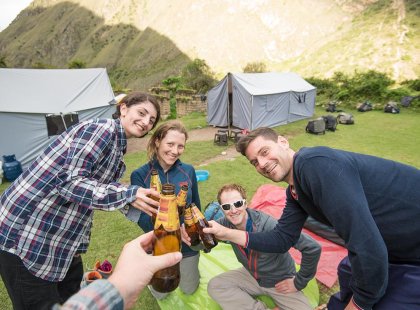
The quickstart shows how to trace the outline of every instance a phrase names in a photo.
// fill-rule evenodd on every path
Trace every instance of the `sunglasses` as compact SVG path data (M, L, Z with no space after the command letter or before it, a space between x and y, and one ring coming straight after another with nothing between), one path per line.
M246 201L245 199L241 199L243 200L239 200L230 204L229 203L225 204L222 204L221 207L223 210L228 211L232 208L231 207L239 208L243 206Z

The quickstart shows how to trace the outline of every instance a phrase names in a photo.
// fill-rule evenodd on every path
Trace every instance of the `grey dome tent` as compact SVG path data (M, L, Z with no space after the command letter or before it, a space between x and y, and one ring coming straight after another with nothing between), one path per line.
M239 128L252 130L260 127L273 127L306 118L312 117L314 111L316 92L316 88L307 82L297 74L290 72L282 73L271 72L267 73L229 73L213 88L207 94L207 121L209 125L217 126L221 127L232 126Z
M106 70L102 68L93 68L91 69L0 69L0 156L15 154L17 158L25 169L50 142L60 133L70 126L78 122L93 118L110 118L115 111L115 105L114 94Z

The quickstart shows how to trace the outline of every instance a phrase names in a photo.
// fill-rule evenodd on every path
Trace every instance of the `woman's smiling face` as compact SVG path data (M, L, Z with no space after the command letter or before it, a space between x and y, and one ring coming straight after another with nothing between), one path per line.
M186 136L182 133L176 130L169 130L163 139L159 141L156 141L157 153L157 158L164 171L167 171L183 153L185 148L186 140Z

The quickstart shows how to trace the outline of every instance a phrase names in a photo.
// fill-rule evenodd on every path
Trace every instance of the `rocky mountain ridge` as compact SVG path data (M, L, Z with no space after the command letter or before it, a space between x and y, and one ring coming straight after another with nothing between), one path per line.
M113 82L134 89L145 89L156 84L169 75L178 74L182 67L194 58L202 58L220 78L228 72L240 72L248 62L264 62L270 71L294 71L304 76L330 77L336 71L349 72L372 69L385 72L398 81L417 78L420 71L420 33L418 25L420 21L420 5L414 0L242 0L211 1L205 0L117 0L34 0L0 35L0 55L9 67L46 67L65 68L71 60L82 60L89 67L106 67Z

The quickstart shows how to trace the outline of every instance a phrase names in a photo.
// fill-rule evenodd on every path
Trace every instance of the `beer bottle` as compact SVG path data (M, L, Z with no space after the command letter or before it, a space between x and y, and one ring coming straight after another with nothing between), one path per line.
M153 256L157 256L162 255L167 253L180 251L181 247L181 237L180 226L175 193L175 186L172 184L164 184L162 187L159 209L154 228ZM180 279L180 265L178 262L176 265L157 271L153 276L150 283L154 290L163 293L171 292L178 287Z
M185 209L184 221L185 229L187 233L191 240L191 246L196 246L200 243L200 239L198 230L194 222L192 213L190 205L189 207L188 205Z
M151 173L150 184L150 188L153 189L154 189L160 193L161 193L162 189L162 185L160 180L158 172L156 169L152 169ZM156 214L154 213L152 213L152 218L151 218L153 225L155 222L156 218ZM155 201L159 201L160 197L151 196L150 194L150 198L154 199Z
M179 217L180 219L184 216L185 208L187 202L188 186L189 185L182 185L180 190L177 196L177 201Z
M217 246L218 243L216 239L213 234L205 233L203 232L203 228L209 227L209 225L207 221L201 212L198 208L194 203L190 204L193 216L194 221L197 228L198 229L201 240L205 248L204 252L209 253L213 247Z

